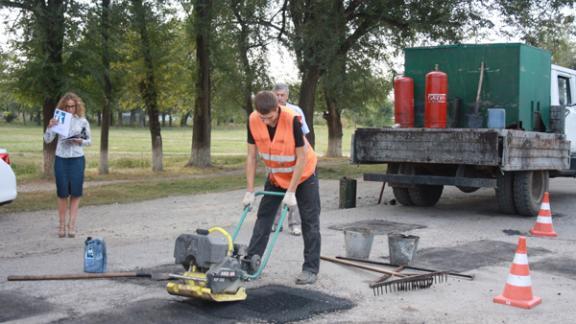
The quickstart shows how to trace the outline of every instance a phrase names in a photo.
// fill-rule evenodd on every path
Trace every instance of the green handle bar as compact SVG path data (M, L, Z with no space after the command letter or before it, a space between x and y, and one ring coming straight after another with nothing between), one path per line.
M272 237L272 241L268 245L266 249L262 260L260 266L256 272L252 275L246 274L243 275L243 279L252 280L259 278L269 259L278 237L283 224L284 220L288 213L288 205L283 205L282 210L279 222L280 226L277 227ZM233 241L235 241L239 233L240 229L248 214L251 209L250 205L245 207L238 225L233 235ZM283 197L285 193L281 192L259 191L255 192L255 196L264 195L270 195Z

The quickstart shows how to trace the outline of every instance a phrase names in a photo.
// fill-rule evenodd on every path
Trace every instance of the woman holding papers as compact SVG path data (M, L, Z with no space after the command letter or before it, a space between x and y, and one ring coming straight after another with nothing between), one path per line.
M56 182L58 201L59 227L58 236L62 238L66 236L73 238L76 232L76 221L80 199L82 195L84 177L85 161L83 147L91 144L91 134L89 124L85 117L85 107L81 98L74 93L68 92L59 101L55 113L55 117L51 119L44 135L44 142L49 143L58 137L54 165L54 171ZM69 207L69 219L66 227L66 216Z

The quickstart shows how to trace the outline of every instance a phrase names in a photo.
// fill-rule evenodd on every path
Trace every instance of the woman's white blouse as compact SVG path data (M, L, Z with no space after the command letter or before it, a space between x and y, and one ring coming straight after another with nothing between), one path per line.
M55 155L62 158L71 158L84 156L83 146L87 146L91 145L91 133L89 123L85 118L74 115L71 120L70 129L70 136L80 135L80 134L84 133L84 138L81 145L77 144L70 140L66 140L50 129L48 127L44 135L44 141L48 143L52 142L57 135L58 139Z

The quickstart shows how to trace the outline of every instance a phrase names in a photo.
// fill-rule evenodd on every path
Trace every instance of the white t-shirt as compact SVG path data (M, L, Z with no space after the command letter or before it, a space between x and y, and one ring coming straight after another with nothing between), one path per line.
M299 106L291 104L292 103L286 103L286 107L291 109L296 114L299 116L301 116L301 122L302 126L301 128L304 135L307 135L310 131L308 127L306 122L304 113L302 109Z

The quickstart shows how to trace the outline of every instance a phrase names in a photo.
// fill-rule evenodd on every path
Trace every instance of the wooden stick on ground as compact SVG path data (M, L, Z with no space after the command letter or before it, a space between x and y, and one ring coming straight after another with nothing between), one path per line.
M136 277L145 278L150 278L156 280L165 280L169 279L168 274L158 274L139 272L109 272L107 273L92 273L70 274L44 275L16 275L8 276L7 279L9 281L27 281L50 280L72 280L95 279L126 278L138 278Z
M392 276L403 277L407 277L411 275L412 274L405 274L394 271L390 271L375 267L374 267L367 265L359 264L355 262L348 261L331 257L323 256L319 257L323 260L332 262L345 265L352 266L358 268L375 272L386 274Z

